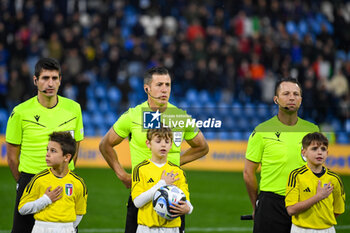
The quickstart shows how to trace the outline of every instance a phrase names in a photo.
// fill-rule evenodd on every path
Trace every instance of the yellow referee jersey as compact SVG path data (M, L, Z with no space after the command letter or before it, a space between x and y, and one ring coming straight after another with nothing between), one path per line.
M183 170L178 166L168 161L166 164L161 167L159 167L149 160L145 160L135 167L133 171L132 178L132 187L131 194L133 200L138 196L151 188L160 181L161 175L164 170L169 173L173 171L174 174L178 173L178 180L173 184L182 190L186 196L186 200L190 200L187 181ZM149 227L180 227L181 223L181 219L177 218L173 220L167 220L157 215L157 214L153 209L152 200L139 209L138 214L138 224L145 225Z
M74 222L76 219L76 215L83 215L86 213L87 199L87 188L82 178L81 178L71 171L63 178L58 178L52 173L50 169L47 169L35 175L25 188L19 204L18 209L21 209L24 204L34 201L43 196L47 188L51 186L51 190L55 189L58 185L63 187L62 198L51 204L42 210L34 214L34 219L36 220L48 222Z
M64 97L58 96L58 102L56 106L52 108L46 108L39 103L37 95L15 107L8 120L6 131L6 142L17 145L21 145L20 149L19 166L18 168L20 172L24 172L32 174L36 174L48 168L45 158L50 134L55 131L66 131L71 133L74 139L78 142L83 140L84 136L82 115L80 105L74 101ZM69 166L70 170L74 170L74 164L72 159Z
M147 129L144 129L144 115L148 112L152 112L146 100L145 102L133 108L131 108L120 116L113 126L114 131L121 137L125 138L129 137L129 141L132 169L138 164L147 159L151 158L151 152L145 142L147 139ZM177 124L177 127L169 126L172 130L173 134L173 142L168 154L168 160L177 165L180 165L180 160L181 144L183 140L191 140L195 138L199 132L198 128L188 125L184 127L179 127ZM161 115L161 122L168 124L171 119L176 122L185 118L191 119L184 110L178 108L170 103L168 103L167 108Z
M300 227L315 229L325 229L333 226L337 224L334 214L340 214L344 212L345 208L345 194L343 184L339 176L335 173L326 168L325 174L318 178L307 165L306 165L294 170L290 173L287 185L285 203L286 201L286 207L291 206L299 202L309 199L316 194L318 184L318 180L320 180L322 185L328 184L330 182L334 187L333 192L326 198L318 202L305 211L296 215L292 216L292 223Z

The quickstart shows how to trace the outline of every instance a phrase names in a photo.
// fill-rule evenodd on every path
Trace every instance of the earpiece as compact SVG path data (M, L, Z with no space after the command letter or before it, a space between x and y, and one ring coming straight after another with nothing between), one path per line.
M146 94L150 96L151 98L156 99L160 99L160 97L155 97L150 94L148 90L148 87L145 87L145 90Z
M290 109L286 106L281 106L276 98L274 101L275 104L287 110L288 110Z
M40 90L38 86L37 85L37 80L35 77L34 81L34 85L37 86L38 91L42 92L43 93L47 93L47 91L45 90Z

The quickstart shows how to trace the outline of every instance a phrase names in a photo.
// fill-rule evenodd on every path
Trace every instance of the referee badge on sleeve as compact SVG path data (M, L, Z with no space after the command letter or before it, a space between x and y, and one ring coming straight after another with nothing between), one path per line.
M65 192L67 196L71 196L73 193L73 184L65 184Z
M173 133L173 140L174 144L178 147L181 145L182 141L183 132L179 132L175 131Z

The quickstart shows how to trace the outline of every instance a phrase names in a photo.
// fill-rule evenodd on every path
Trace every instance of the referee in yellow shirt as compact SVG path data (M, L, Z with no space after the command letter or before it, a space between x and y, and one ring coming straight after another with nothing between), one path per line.
M21 216L18 211L18 204L24 189L34 175L47 168L45 157L50 134L55 131L69 131L77 142L76 146L78 151L80 141L83 140L83 127L81 109L79 104L72 100L57 95L62 79L61 68L59 64L55 59L49 58L42 58L35 64L35 73L32 80L37 87L37 95L15 107L12 112L8 120L6 132L6 138L8 165L17 184L17 190L13 224L12 233L24 233L31 232L34 222L33 215ZM74 169L74 163L77 158L76 154L68 167L72 170Z
M249 138L244 169L244 179L253 209L254 223L253 233L270 233L274 232L283 233L289 233L291 226L291 218L288 214L285 208L285 187L289 174L292 170L305 164L300 152L302 139L307 133L312 132L319 131L317 126L298 117L297 113L302 101L302 94L300 84L294 79L285 79L280 81L276 84L275 91L274 102L280 107L277 115L257 126ZM259 187L260 191L258 196L258 184L256 176L256 171L261 164L261 177Z
M167 69L163 67L153 67L146 71L144 78L144 90L148 96L148 100L133 108L129 108L115 123L103 138L100 143L99 148L102 155L109 165L114 171L118 178L122 181L126 188L131 188L131 175L125 171L119 162L117 153L113 148L118 145L126 138L128 138L130 150L132 169L142 161L151 157L151 153L146 144L146 131L144 127L143 117L145 113L155 112L154 114L155 118L167 118L176 121L180 119L171 116L176 115L181 115L185 112L168 102L170 97L172 79ZM184 127L176 129L172 129L174 134L173 142L168 156L168 160L176 165L180 166L200 158L208 153L209 148L202 132L196 128L190 127ZM125 229L125 233L135 233L137 228L137 216L138 210L135 206L130 195L127 207L127 217ZM190 146L180 157L181 148L181 144L184 139ZM184 230L183 224L181 229Z

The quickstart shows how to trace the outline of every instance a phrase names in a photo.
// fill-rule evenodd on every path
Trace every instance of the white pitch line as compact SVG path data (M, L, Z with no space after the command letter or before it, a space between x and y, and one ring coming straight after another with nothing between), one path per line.
M210 228L194 227L185 228L187 232L249 232L253 229L246 227L220 227L214 228L216 227ZM79 232L84 233L107 233L116 232L114 233L124 232L124 228L79 228ZM341 230L346 229L350 229L350 225L340 225L342 226L337 226L334 228ZM10 233L10 230L0 230L0 233Z
M192 227L188 227L190 228L186 228L186 232L249 232L253 229L245 227L231 227L223 228L225 227L214 228L210 228ZM124 229L119 228L111 229L83 229L79 228L79 232L86 233L94 232L99 233L119 232L124 232Z

